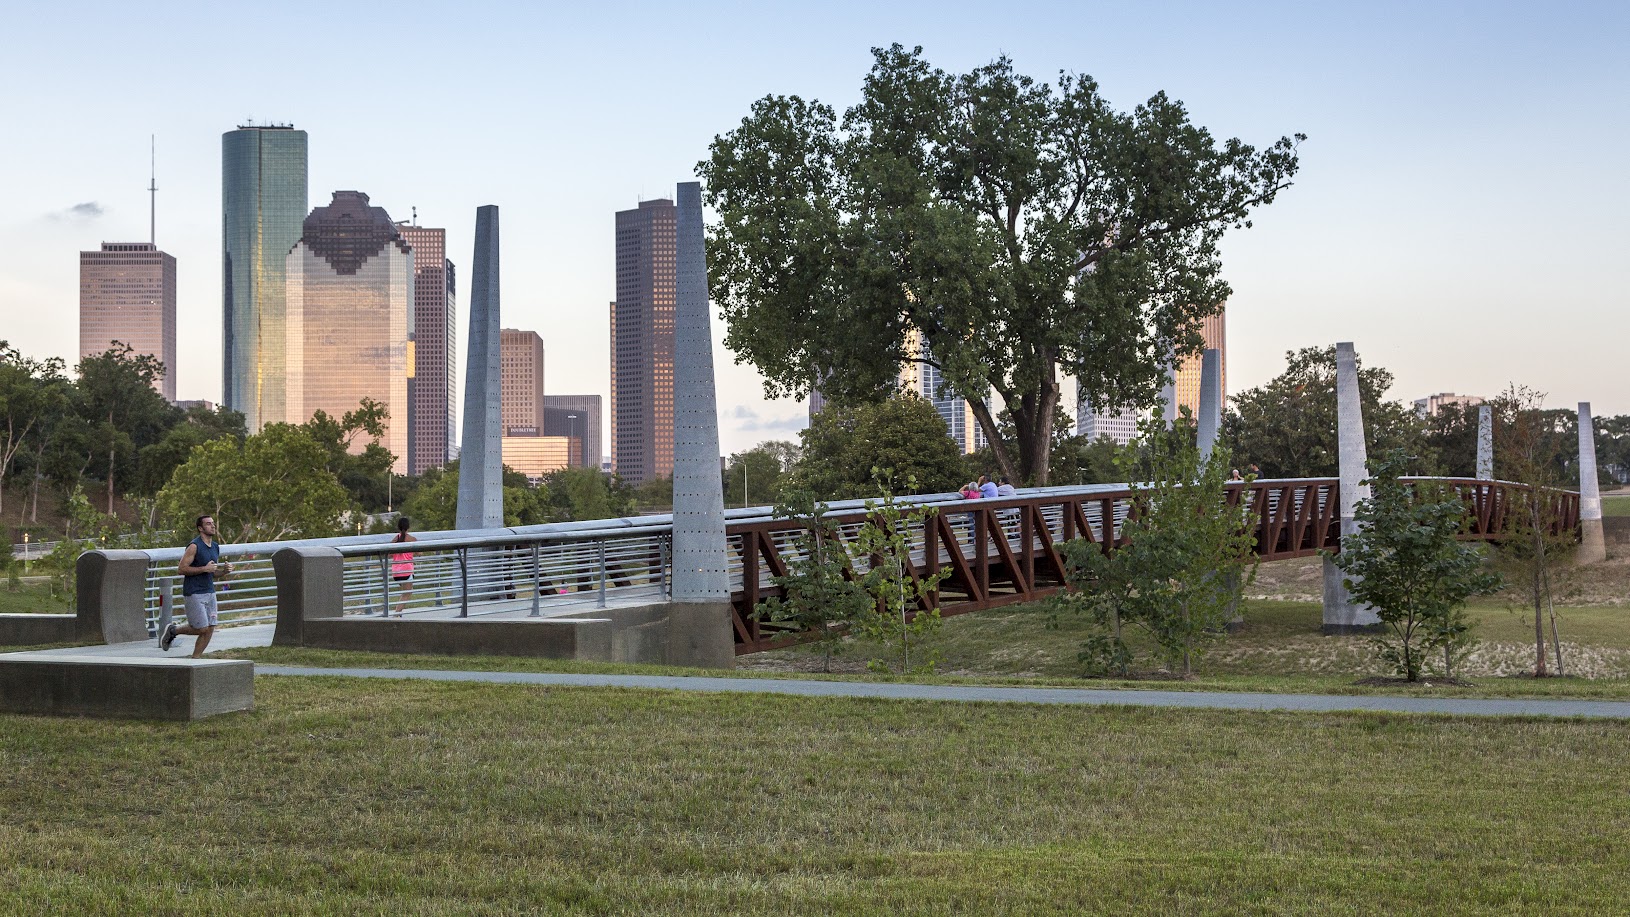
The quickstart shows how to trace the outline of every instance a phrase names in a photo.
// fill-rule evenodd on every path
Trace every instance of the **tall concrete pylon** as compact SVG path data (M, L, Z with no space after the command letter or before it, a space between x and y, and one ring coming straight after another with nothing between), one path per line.
M1599 488L1592 416L1590 402L1579 402L1578 407L1578 423L1580 515L1581 542L1576 555L1576 563L1587 564L1605 562L1606 552L1602 505Z
M1177 368L1177 362L1173 351L1168 350L1167 359L1165 366L1165 382L1160 391L1160 402L1163 412L1164 425L1168 430L1173 429L1178 415L1178 405L1175 384L1175 376Z
M1476 479L1494 481L1493 462L1493 430L1492 407L1485 404L1478 407L1478 421L1476 463Z
M1340 533L1343 539L1360 531L1354 514L1357 502L1370 497L1370 488L1364 481L1368 475L1364 428L1354 345L1351 341L1336 344L1336 374ZM1327 557L1324 562L1323 597L1323 631L1326 635L1371 632L1380 626L1380 619L1372 607L1355 601L1345 583L1343 574Z
M495 204L478 207L472 271L470 313L456 519L457 529L499 528L503 526L500 336L500 258L499 209Z
M677 185L674 391L673 550L672 604L670 608L670 662L681 664L733 667L734 644L723 499L719 476L720 449L700 183L688 182Z
M1199 414L1197 421L1197 443L1202 463L1208 462L1219 436L1222 410L1221 375L1221 357L1219 348L1207 348L1202 354Z

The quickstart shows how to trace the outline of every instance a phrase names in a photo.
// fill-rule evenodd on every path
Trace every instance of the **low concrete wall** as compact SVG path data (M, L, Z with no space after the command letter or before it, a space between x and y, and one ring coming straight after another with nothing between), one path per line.
M82 642L87 639L86 629L79 616L67 614L20 614L0 614L0 646L23 646L55 643Z
M462 655L501 655L733 669L735 660L732 611L728 603L678 604L665 602L636 606L585 610L580 616L541 618L490 615L471 618L431 617L421 613L407 618L343 615L343 557L332 548L283 548L272 557L277 580L278 613L273 645L375 652Z
M0 655L0 711L13 713L191 721L223 713L253 709L253 664L242 660L134 659L47 653L16 653Z

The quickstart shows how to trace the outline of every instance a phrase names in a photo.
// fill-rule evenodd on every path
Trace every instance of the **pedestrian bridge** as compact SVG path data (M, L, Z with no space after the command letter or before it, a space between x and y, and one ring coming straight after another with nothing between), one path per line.
M281 582L271 559L280 549L330 547L343 557L343 613L348 616L403 611L408 619L581 619L602 609L649 605L669 598L671 517L662 515L488 530L424 532L413 545L416 567L410 593L391 581L389 555L400 548L383 535L223 546L223 555L238 568L218 593L223 626L275 621L279 589L301 588L298 582ZM913 549L908 575L950 571L929 602L947 616L1042 598L1064 588L1064 565L1058 546L1081 537L1108 550L1122 543L1136 488L1125 484L1024 489L1011 498L965 500L955 493L902 497L900 503L936 511L909 531ZM740 655L798 642L800 635L757 615L759 602L780 592L773 582L795 558L799 524L764 507L726 511L735 650ZM1339 546L1337 478L1260 480L1229 485L1228 500L1245 504L1254 523L1256 553L1265 561L1306 556ZM148 634L156 633L157 621L179 605L178 548L92 553L138 567L140 603ZM1469 507L1464 539L1495 540L1506 530L1507 513L1523 484L1440 477ZM832 502L827 518L844 538L852 537L868 516L863 500ZM1577 527L1580 499L1575 492L1548 491L1564 530ZM139 623L131 634L105 634L108 642L141 638Z

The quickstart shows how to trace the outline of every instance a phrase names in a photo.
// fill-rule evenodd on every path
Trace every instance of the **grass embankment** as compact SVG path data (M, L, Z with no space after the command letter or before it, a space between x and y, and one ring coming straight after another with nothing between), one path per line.
M251 914L309 913L816 914L1165 914L1614 912L1630 893L1630 855L1619 841L1630 807L1618 774L1630 724L1359 715L1299 715L792 698L404 682L261 678L255 712L184 725L0 717L0 912Z
M1532 664L1532 623L1499 605L1473 608L1482 642L1464 666L1474 684L1470 687L1447 687L1437 684L1403 687L1356 685L1356 679L1381 673L1368 637L1323 637L1319 605L1255 600L1247 603L1244 629L1218 644L1202 663L1199 676L1191 680L1085 679L1076 657L1087 630L1080 618L1054 615L1043 603L947 618L935 643L942 657L937 676L909 678L923 682L1083 686L1118 688L1364 694L1413 693L1432 696L1630 698L1630 609L1588 608L1559 610L1571 670L1591 677L1536 680L1519 675ZM739 657L736 672L509 657L404 655L273 647L223 653L265 664L342 667L578 673L830 678L848 680L880 678L865 671L866 647L850 645L834 664L834 675L822 675L819 650L809 647Z
M63 596L46 583L27 582L22 584L15 593L9 589L0 577L0 613L57 613L66 614L72 612Z
M1603 516L1630 516L1630 494L1603 495Z

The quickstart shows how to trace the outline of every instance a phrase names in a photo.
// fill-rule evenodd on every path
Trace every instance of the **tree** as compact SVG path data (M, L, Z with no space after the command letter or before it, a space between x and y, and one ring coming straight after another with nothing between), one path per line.
M577 521L620 517L634 515L633 490L619 479L593 468L583 467L567 467L545 475L542 483L548 495L552 518L568 521Z
M1333 346L1286 352L1287 370L1265 385L1233 395L1223 426L1223 441L1240 462L1258 464L1262 478L1332 477L1338 473L1335 377L1335 350ZM1392 375L1383 368L1359 366L1358 377L1368 455L1377 455L1401 448L1414 457L1425 455L1423 423L1411 406L1383 399L1392 384ZM1434 470L1429 454L1414 473L1429 473Z
M195 447L219 438L232 438L240 443L247 435L244 414L223 407L212 410L201 405L193 405L186 413L181 422L172 427L156 442L141 449L138 456L137 469L130 491L145 496L155 495L169 480L175 469L185 462Z
M1373 495L1356 503L1355 515L1361 530L1343 537L1340 552L1332 557L1355 600L1373 606L1385 629L1376 639L1378 655L1409 682L1419 681L1427 654L1434 649L1445 650L1445 677L1452 677L1453 647L1470 628L1460 611L1467 597L1496 590L1500 578L1484 570L1480 552L1456 540L1465 523L1466 506L1456 493L1431 482L1400 481L1410 468L1411 458L1398 448L1371 462L1369 484Z
M1480 405L1445 404L1435 414L1423 419L1424 435L1422 441L1426 449L1435 456L1438 470L1445 475L1455 477L1475 477Z
M1081 436L1070 436L1062 439L1052 452L1052 469L1048 479L1055 485L1080 485L1110 483L1121 483L1122 474L1119 457L1124 449L1107 435L1101 435L1093 441Z
M1169 667L1190 677L1195 661L1213 640L1225 632L1245 583L1244 568L1251 560L1254 535L1245 504L1229 505L1226 486L1231 468L1228 450L1219 447L1204 464L1190 436L1168 433L1159 412L1143 426L1138 449L1122 453L1123 478L1149 482L1137 493L1134 511L1125 525L1126 543L1106 554L1100 544L1078 538L1062 545L1070 589L1056 600L1062 609L1087 615L1097 631L1084 643L1081 658L1091 672L1127 672L1137 656L1126 629L1137 627L1154 640Z
M402 513L414 519L420 530L450 530L456 528L458 491L458 460L441 467L427 469L409 498L402 505ZM502 480L504 511L503 526L533 525L553 521L547 489L530 486L525 474L503 465Z
M198 445L158 494L159 513L173 531L192 531L194 517L205 512L214 516L225 541L238 543L333 536L340 533L341 518L354 504L327 466L328 452L303 427L272 423L240 443L228 436Z
M388 409L382 404L365 396L356 409L336 419L319 409L301 427L317 442L322 445L327 456L326 465L356 501L365 509L372 511L384 510L389 498L391 470L397 458L381 444L389 417Z
M154 386L165 372L164 364L151 354L138 354L127 344L116 342L100 355L84 358L78 366L79 378L76 388L78 413L86 423L79 441L87 450L87 467L92 455L106 460L98 466L106 469L106 513L112 516L117 474L119 478L134 473L139 450L155 443L181 419L182 412L168 403Z
M38 430L45 425L51 407L48 389L52 382L62 380L63 361L57 358L38 361L28 358L4 341L0 341L0 427L0 502L0 510L4 507L5 484L9 472L23 447L30 442L30 435L41 438Z
M880 402L849 405L830 403L811 419L810 426L801 432L802 455L790 475L787 486L807 489L822 499L861 498L876 493L872 478L874 468L892 468L898 481L913 481L927 493L955 491L966 474L962 460L942 418L930 403L908 392Z
M1522 386L1512 385L1491 403L1495 414L1495 477L1528 486L1525 492L1512 493L1506 510L1504 535L1495 552L1497 566L1520 590L1525 606L1532 608L1535 645L1534 677L1549 675L1546 626L1548 616L1558 675L1566 674L1552 597L1571 566L1571 553L1575 543L1575 531L1561 526L1562 505L1555 492L1578 486L1561 470L1559 457L1570 447L1577 453L1577 424L1566 424L1565 412L1543 410L1544 394Z
M927 505L906 509L895 499L896 480L907 493L918 492L918 483L909 477L899 479L891 469L872 469L879 498L866 500L867 521L860 527L849 547L853 563L864 559L868 567L859 581L871 600L856 622L859 634L880 644L885 653L899 652L899 674L932 673L937 661L933 653L923 654L921 645L914 665L912 647L923 642L940 627L939 609L923 607L923 602L952 571L948 568L932 574L920 570L915 577L908 575L914 531L923 528L938 510ZM890 670L884 658L873 658L868 665L876 671Z
M759 612L768 620L792 625L799 632L813 634L823 650L823 672L829 672L831 661L849 627L876 609L874 600L853 574L847 551L834 523L826 519L827 505L816 500L810 491L794 490L776 508L776 517L796 519L803 528L795 540L787 575L773 578L783 594L761 602Z
M744 506L767 505L774 503L779 496L781 477L795 464L801 452L793 443L781 441L766 441L751 449L730 456L723 475L725 502L727 506L739 505Z
M1199 352L1198 321L1217 312L1231 291L1220 278L1219 239L1286 188L1297 169L1296 138L1284 137L1260 151L1236 139L1219 144L1207 130L1190 123L1184 105L1159 93L1127 114L1111 108L1091 77L1061 73L1056 88L1018 73L1006 56L960 76L930 67L918 49L877 48L858 103L838 119L832 107L795 96L765 96L735 130L716 138L698 171L717 219L709 239L712 295L727 323L727 346L760 369L770 396L803 395L816 388L842 402L873 400L894 388L900 364L916 360L938 366L950 389L970 402L1004 474L1017 481L1048 482L1052 418L1060 396L1058 370L1077 379L1094 405L1153 402L1170 358ZM1014 415L1016 455L998 437L992 387Z

